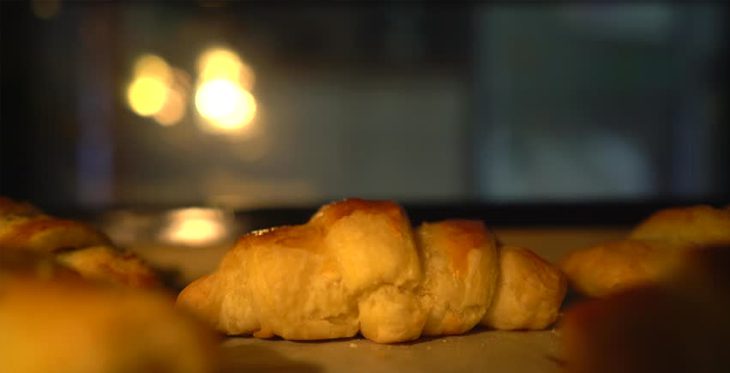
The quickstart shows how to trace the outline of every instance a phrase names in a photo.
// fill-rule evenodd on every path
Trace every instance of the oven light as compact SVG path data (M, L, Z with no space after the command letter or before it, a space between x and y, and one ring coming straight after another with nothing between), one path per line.
M201 125L202 129L214 132L239 132L250 125L256 115L257 109L256 101L251 91L253 84L254 75L251 69L240 58L235 52L222 48L213 48L202 53L198 60L198 82L195 97L195 107L202 118Z

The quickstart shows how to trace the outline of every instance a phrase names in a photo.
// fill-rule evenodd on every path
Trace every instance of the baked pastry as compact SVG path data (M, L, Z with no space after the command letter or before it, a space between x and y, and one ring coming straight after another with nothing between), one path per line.
M726 343L730 336L730 322L727 317L730 312L730 247L719 247L712 249L701 248L681 252L681 264L671 277L667 277L652 284L636 287L599 299L595 299L575 305L567 310L558 327L560 333L565 371L571 373L638 372L666 371L673 372L730 372L730 362L726 355Z
M56 254L57 261L73 269L85 278L136 287L153 287L160 284L156 274L137 256L129 252L124 252L109 246L93 246L82 249L71 251L63 251Z
M587 249L579 250L570 253L560 262L560 267L570 280L572 287L581 294L593 297L601 297L627 289L656 282L665 272L669 271L675 249L659 241L644 241L632 239L627 239L597 245Z
M567 290L567 281L561 271L529 250L524 248L513 246L503 246L500 253L499 270L499 278L496 293L492 304L485 314L481 322L483 325L502 330L528 329L533 330L545 329L554 323L558 316L559 310Z
M34 251L51 252L63 250L79 249L91 246L108 245L109 241L107 237L90 226L81 222L56 218L42 214L24 215L7 214L0 216L0 247L8 249L14 249Z
M204 373L215 371L216 343L214 336L205 327L175 308L172 299L160 293L124 287L111 287L89 282L71 272L55 269L49 273L49 269L59 265L52 261L35 263L27 257L13 260L16 265L9 265L9 260L0 266L0 358L3 372L44 373L48 372L67 373L143 372ZM6 252L2 255L7 259L10 255Z
M421 279L419 262L408 220L399 206L391 203L368 203L357 201L348 204L325 205L306 225L275 228L245 235L224 258L217 272L196 281L183 290L178 299L178 303L196 311L209 320L219 329L230 334L255 334L258 338L278 335L287 339L325 339L351 337L361 328L363 335L374 340L385 342L415 339L419 336L425 319L414 290Z
M560 267L567 276L572 287L582 294L593 297L601 297L630 288L656 283L666 276L670 276L681 263L681 256L684 251L719 245L730 245L730 210L701 205L679 208L672 208L661 210L653 214L635 227L626 239L602 244L569 253L560 263Z
M84 276L102 281L131 286L157 286L159 282L154 271L133 254L114 247L108 237L88 224L73 220L60 219L46 214L28 203L14 201L0 196L0 251L15 250L50 254Z
M423 334L435 335L464 333L480 322L492 302L498 281L498 252L495 239L481 222L456 220L421 225L416 238L404 210L394 202L351 199L323 206L307 224L269 229L247 234L225 255L217 271L191 283L178 297L178 305L193 311L226 334L262 337L280 336L286 339L307 340L352 337L359 332L368 339L382 343L414 340ZM554 293L561 299L553 303L558 307L563 294ZM527 329L534 324L515 325ZM524 313L545 311L528 309Z
M629 235L630 239L668 242L676 245L705 247L716 245L730 245L730 209L720 209L705 205L670 208L661 210L653 214L638 225Z
M423 329L423 335L439 335L462 334L477 325L493 301L499 270L499 255L495 238L486 228L482 222L465 220L449 220L435 223L424 223L417 230L418 246L421 250L424 273L423 283L420 290L421 299L424 309L428 310L426 322Z

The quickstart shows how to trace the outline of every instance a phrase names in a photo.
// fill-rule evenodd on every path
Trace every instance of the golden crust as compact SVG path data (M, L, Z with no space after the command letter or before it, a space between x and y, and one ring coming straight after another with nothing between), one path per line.
M705 205L670 208L658 211L643 221L630 233L629 238L639 240L667 241L690 246L730 245L730 209L720 209Z
M158 372L201 373L215 371L215 339L202 326L174 309L171 299L162 294L116 287L100 287L80 279L58 278L48 281L31 278L10 277L0 282L0 356L4 371L32 373L39 372L85 372L92 373L115 372Z
M422 302L428 311L427 318L423 333L427 335L440 335L461 334L473 328L481 319L492 301L499 269L496 240L481 221L461 220L447 220L435 223L424 223L417 230L418 243L420 248L425 276L421 291Z
M53 252L62 250L75 249L98 245L109 245L109 239L104 235L89 225L76 221L59 219L44 215L36 215L34 216L10 216L0 217L0 249L15 249L46 252Z
M587 296L601 297L631 288L657 283L670 274L680 265L682 251L722 245L730 245L730 209L720 209L705 205L669 208L657 211L637 225L625 240L606 243L571 253L561 261L561 267L568 277L572 286L579 292Z
M408 220L405 212L400 205L392 201L374 201L352 198L330 203L323 206L312 216L309 223L326 227L330 226L336 222L356 212L366 214L376 214L382 217L387 217L387 221L391 222L391 227L395 230L400 230L402 225L403 220Z
M414 291L422 275L410 225L402 209L392 202L371 202L360 200L346 200L325 206L305 225L275 228L246 234L226 255L215 273L190 285L178 296L178 305L191 309L205 318L214 326L228 334L252 334L262 338L278 335L288 339L306 340L351 337L359 331L368 338L383 343L417 339L426 319Z
M626 289L652 283L658 280L662 253L670 249L653 242L634 240L621 240L598 245L587 249L574 251L566 256L560 263L561 268L568 278L571 286L584 295L595 297L600 297Z
M560 270L528 249L514 246L503 246L500 251L499 277L494 300L481 321L482 325L502 330L526 329L531 330L543 329L553 324L559 315L559 310L566 294L567 284L565 277Z
M50 255L86 278L124 285L139 287L158 286L159 282L154 271L132 253L126 253L114 248L108 237L90 225L78 221L62 219L46 215L30 204L17 202L0 196L0 251L22 251Z
M136 287L152 287L160 285L155 273L137 257L133 254L121 252L107 246L95 246L78 250L61 253L57 255L58 261L73 269L85 278L121 285Z
M379 343L402 342L418 338L422 332L432 335L464 333L480 321L493 298L498 268L497 241L481 222L460 220L424 224L419 230L418 242L404 210L394 202L353 199L325 205L304 225L283 227L253 232L242 237L224 257L215 273L192 282L178 297L178 306L190 309L221 331L230 335L253 335L262 339L277 335L287 339L301 340L351 337L359 331L364 337ZM565 292L550 275L554 269L544 262L539 266L522 265L518 276L534 276L532 284L550 292L543 298L533 294L524 304L535 309L523 311L527 316L509 327L534 328L551 323ZM535 267L542 273L524 274Z

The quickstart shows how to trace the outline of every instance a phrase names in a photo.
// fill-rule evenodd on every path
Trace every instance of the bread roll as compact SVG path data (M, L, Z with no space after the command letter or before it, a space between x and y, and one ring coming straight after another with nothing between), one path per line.
M134 254L118 250L108 246L93 246L77 250L61 252L56 255L57 261L75 270L83 277L94 280L135 287L153 287L159 285L159 281L155 273L140 259Z
M560 267L569 279L572 287L583 295L594 297L601 297L627 289L656 282L660 277L670 269L672 259L676 249L660 242L633 240L629 239L605 243L586 249L578 250L568 254L560 263Z
M157 277L153 270L133 254L114 247L108 237L88 224L72 220L61 219L47 215L28 203L18 202L0 196L0 251L19 251L45 253L53 256L85 277L101 281L129 286L149 287L160 285Z
M427 319L423 331L423 335L438 335L461 334L477 325L492 302L499 269L499 257L495 238L480 221L456 220L448 220L435 223L424 223L417 230L418 241L422 256L425 275L421 291L422 301L427 312Z
M663 241L678 245L701 247L720 245L730 245L730 209L720 209L705 205L697 205L697 206L669 208L656 212L639 224L629 235L629 239L642 240Z
M553 324L557 319L560 307L565 296L567 285L565 277L558 269L529 250L513 246L503 246L500 253L499 268L499 276L494 300L481 321L483 325L497 329L506 330L526 329L530 330L543 329Z
M576 290L584 295L595 297L601 297L616 293L626 289L653 284L672 274L681 263L682 252L717 245L730 245L730 210L719 209L704 205L686 207L668 208L654 213L635 227L625 240L606 243L570 253L561 261L561 267Z
M45 215L10 215L0 216L0 248L47 252L51 253L64 250L76 249L93 246L110 244L109 239L104 235L88 225L80 222L55 218Z
M481 320L493 300L499 268L496 241L481 222L457 220L424 224L419 229L416 241L406 214L400 206L392 202L351 199L323 206L305 225L274 228L247 234L226 254L216 272L192 282L178 297L178 305L193 311L224 333L231 335L252 335L263 338L275 336L297 340L312 340L352 337L359 331L365 337L380 344L414 340L423 334L432 335L457 334L468 331ZM509 272L507 284L519 281L517 277L527 277L527 299L504 290L504 299L519 298L517 302L507 301L492 312L495 320L511 320L510 324L495 322L491 326L528 329L544 327L553 321L564 295L564 283L548 264L523 250L517 254L528 258L506 266ZM502 312L515 312L516 308L523 316L518 319L511 319Z

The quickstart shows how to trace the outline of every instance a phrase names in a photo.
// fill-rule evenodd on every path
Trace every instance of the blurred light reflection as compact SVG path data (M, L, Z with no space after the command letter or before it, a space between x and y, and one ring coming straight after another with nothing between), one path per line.
M195 97L195 105L200 115L205 120L201 123L204 130L219 132L233 132L241 130L249 125L253 120L257 111L256 101L250 90L253 85L254 75L251 69L241 61L240 57L235 52L221 48L214 48L206 51L199 57L198 62L199 75L198 80L198 86Z
M224 215L219 210L200 208L187 208L174 211L168 214L166 227L160 233L160 239L165 242L175 244L192 246L209 244L217 242L226 237L229 229Z
M127 91L127 97L130 108L138 115L146 117L151 117L163 126L170 126L176 124L184 117L187 95L184 82L177 72L164 59L155 55L147 54L139 57L134 64L134 77Z
M134 112L141 116L150 116L159 112L167 100L168 88L166 83L158 79L151 77L141 77L135 79L129 87L127 94L130 106Z

